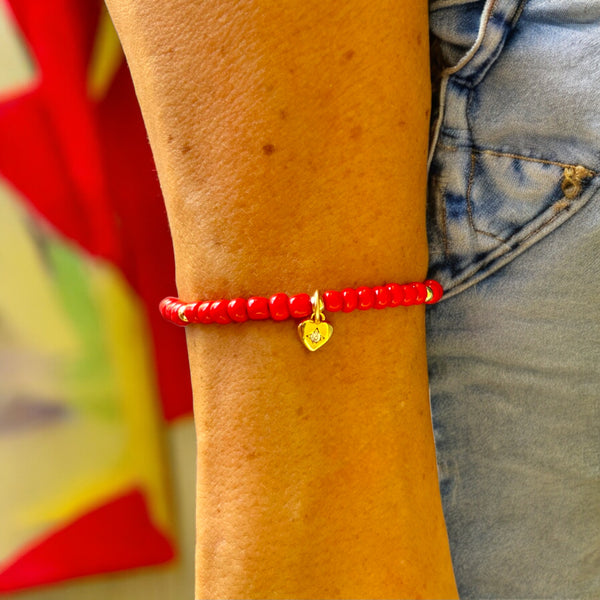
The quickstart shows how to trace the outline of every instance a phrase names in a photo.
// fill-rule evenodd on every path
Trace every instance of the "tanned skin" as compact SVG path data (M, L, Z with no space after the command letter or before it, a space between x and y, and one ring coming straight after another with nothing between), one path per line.
M429 113L429 78L426 0L317 0L108 0L108 4L130 64L166 202L175 248L179 297L187 301L303 292L424 279L427 262L425 227L426 159ZM328 314L335 333L326 346L311 354L300 344L294 321L190 326L188 336L198 445L196 598L456 598L456 591L439 495L429 409L423 307L400 308Z

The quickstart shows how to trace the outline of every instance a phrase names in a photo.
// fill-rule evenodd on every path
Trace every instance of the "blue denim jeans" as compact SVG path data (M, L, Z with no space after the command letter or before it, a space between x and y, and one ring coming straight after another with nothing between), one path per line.
M446 68L441 76L438 117L431 148L429 214L430 276L439 280L447 291L444 301L428 308L428 346L433 420L442 497L458 586L462 598L600 599L600 0L438 0L431 2L431 30Z

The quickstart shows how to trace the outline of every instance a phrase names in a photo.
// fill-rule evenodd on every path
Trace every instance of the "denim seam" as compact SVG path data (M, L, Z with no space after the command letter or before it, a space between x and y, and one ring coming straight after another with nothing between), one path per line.
M476 40L465 56L455 65L447 68L441 74L439 94L439 112L430 143L427 162L428 173L439 141L439 137L444 129L447 97L450 85L460 85L460 81L470 92L465 105L467 124L469 119L468 114L473 88L472 83L460 75L461 71L470 63L477 54L484 43L489 24L493 13L497 5L497 0L490 0L485 3L480 22ZM492 54L494 62L504 47L508 35L520 17L528 0L521 0L510 21L510 27L504 34ZM468 125L469 133L471 132L470 124ZM484 67L489 60L488 56L488 61L484 61ZM475 73L480 72L481 66ZM484 75L489 66L487 65Z
M562 199L558 201L554 204L555 211L554 215L549 218L544 222L539 225L536 229L532 231L526 236L522 239L522 243L526 241L530 238L538 233L548 225L558 218L562 213L569 210L573 202L573 199L570 199L563 195Z
M449 146L439 142L437 147L444 150L455 152L462 149L470 149L471 153L486 154L503 158L511 158L519 160L551 165L557 166L563 168L575 167L579 166L578 164L568 163L513 153L499 151L491 149L478 147L472 147L467 144L463 145ZM585 168L587 169L595 176L599 173L586 166Z
M504 24L502 36L492 51L487 58L472 75L469 87L473 91L475 87L481 83L502 52L509 36L514 28L518 19L522 12L525 4L528 0L521 0L520 4L516 10L512 19ZM468 112L470 101L470 96L467 105L467 110Z
M502 252L499 247L489 253L486 259L477 264L473 264L466 275L445 288L445 293L442 301L460 293L488 276L527 250L530 246L529 241L533 238L538 237L541 232L544 236L551 232L544 233L542 231L558 219L568 220L584 206L593 200L598 195L598 184L590 186L596 188L581 194L575 200L569 201L567 205L539 224L534 229L521 238L518 232L503 244L509 248ZM573 208L575 204L575 209L569 217L568 214Z
M457 5L462 6L464 3L460 0L437 0L432 2L430 6L430 11L431 13L448 8L452 8ZM479 0L469 0L470 3L474 3Z
M469 180L466 195L468 220L472 230L477 233L485 235L509 246L508 240L490 232L478 228L475 224L473 216L471 196L471 191L474 179L477 154L486 154L503 158L510 158L518 160L526 160L539 164L547 164L560 167L564 169L576 167L576 165L541 159L528 159L515 154L500 153L495 151L471 148L471 162ZM555 213L545 221L523 238L520 242L525 242L555 220L561 212L570 208L573 199L563 194L562 198L554 204ZM596 175L595 171L590 170L592 177Z
M494 156L510 158L532 162L557 166L563 168L575 167L579 165L567 163L545 159L525 156L512 153L507 153L489 149L481 148L473 148L472 152L483 154L488 154ZM596 172L586 167L591 172L596 176Z
M465 56L455 65L447 69L443 72L443 76L450 78L450 76L454 76L467 66L476 55L483 43L490 19L498 0L492 0L489 6L484 6L484 11L476 40Z
M476 154L488 154L494 156L521 159L519 155L499 153L494 151L480 150L473 148L471 151L471 162L469 178L466 196L468 221L473 231L490 237L508 246L510 251L510 245L506 239L476 227L473 217L471 197L471 190L474 179L476 160L477 162ZM524 237L521 239L521 243L525 242L555 220L564 210L568 210L573 201L563 194L562 198L554 204L555 213ZM532 159L529 161L541 164L548 164L565 168L574 167L577 165L573 165L540 159ZM594 177L597 174L590 170Z
M445 197L446 191L446 187L442 188L441 183L436 192L437 195L436 200L436 204L440 203L439 204L442 213L441 217L441 229L444 253L444 256L448 259L450 255L448 234L447 229L448 228L447 221L447 214Z
M471 197L471 192L474 179L476 162L477 160L475 151L471 151L471 161L469 178L466 196L466 202L468 219L471 229L477 233L490 237L503 244L505 244L506 240L490 232L476 228L473 216Z
M530 232L527 236L522 239L522 243L526 241L538 233L548 225L558 218L564 210L568 210L570 203L569 205L554 213L554 215L541 224L534 230Z
M444 70L441 74L439 97L439 112L437 120L430 143L427 162L427 170L428 174L435 153L440 133L442 129L446 114L446 105L448 93L448 86L454 75L462 70L474 57L483 43L492 12L496 4L497 0L492 0L489 4L486 2L475 43L466 55L455 65Z
M466 78L459 75L453 76L454 80L470 90L471 93L483 80L493 65L502 51L509 32L506 32L493 51L477 69ZM469 110L470 100L470 94L466 107L467 111Z
M437 175L431 177L429 185L430 193L428 200L433 211L433 215L432 219L436 220L439 225L440 234L442 239L445 259L449 258L449 243L447 231L447 215L445 197L447 187L442 187L441 180Z
M438 148L448 151L450 151L455 152L459 150L459 146L448 146L441 143L439 143L438 146Z
M444 256L448 259L450 255L448 234L447 229L447 214L445 198L445 188L443 191L440 187L439 198L442 209L442 235L444 252Z

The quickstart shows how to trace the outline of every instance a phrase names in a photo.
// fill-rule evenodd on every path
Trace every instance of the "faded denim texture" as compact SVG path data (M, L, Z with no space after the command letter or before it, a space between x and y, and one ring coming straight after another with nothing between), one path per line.
M462 598L600 599L600 0L439 0L431 3L431 27L446 65L441 82L439 120L431 144L429 215L430 276L439 280L447 291L444 301L428 308L427 320L433 419L442 494L458 586Z

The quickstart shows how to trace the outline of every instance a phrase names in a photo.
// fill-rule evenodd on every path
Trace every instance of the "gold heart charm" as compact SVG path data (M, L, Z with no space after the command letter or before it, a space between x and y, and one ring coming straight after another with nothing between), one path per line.
M311 318L302 322L298 326L298 331L300 338L308 350L315 351L324 345L331 338L333 331L333 327L329 322L322 320L315 320Z

